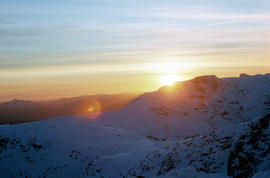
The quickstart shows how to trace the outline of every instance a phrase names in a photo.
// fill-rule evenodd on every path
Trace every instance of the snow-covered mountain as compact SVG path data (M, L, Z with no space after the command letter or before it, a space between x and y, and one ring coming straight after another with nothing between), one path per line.
M173 86L165 86L154 92L144 94L135 99L122 109L103 113L53 118L37 122L14 125L0 125L0 177L114 177L226 177L270 177L270 129L269 125L270 113L270 74L250 76L241 73L240 78L218 78L214 76L203 76L187 81L177 83Z

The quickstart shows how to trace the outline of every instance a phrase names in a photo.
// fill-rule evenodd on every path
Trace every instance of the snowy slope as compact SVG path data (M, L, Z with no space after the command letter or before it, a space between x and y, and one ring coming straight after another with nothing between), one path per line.
M235 177L248 176L261 177L269 175L270 155L269 127L270 111L270 74L251 76L243 74L238 78L218 78L214 76L202 76L188 81L176 83L174 86L161 88L155 92L143 94L131 102L124 109L101 113L97 118L93 119L96 114L54 118L32 123L13 125L0 125L0 177L23 177L27 176L36 177L128 177L136 176L153 177L224 177L231 176Z
M102 173L109 170L108 175L112 175L118 176L120 171L127 169L130 163L137 160L151 150L159 148L146 138L136 138L135 134L126 130L109 128L97 125L91 125L88 120L77 118L66 118L64 119L51 119L33 123L10 126L2 126L1 131L1 140L2 150L0 160L1 170L0 174L7 177L20 175L24 176L29 174L35 177L42 176L46 176L50 177L56 175L62 177L68 176L73 177L88 175L99 175L99 171Z

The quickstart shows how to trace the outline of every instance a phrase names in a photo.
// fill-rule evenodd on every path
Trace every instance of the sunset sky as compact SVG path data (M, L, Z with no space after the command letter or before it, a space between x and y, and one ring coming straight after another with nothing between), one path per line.
M237 76L241 73L253 74L270 72L270 0L219 0L215 1L211 0L0 0L0 101L11 100L15 98L34 100L41 100L90 94L152 91L159 88L162 84L161 79L167 76L174 76L180 80L189 79L199 75L214 74L220 77L229 76Z

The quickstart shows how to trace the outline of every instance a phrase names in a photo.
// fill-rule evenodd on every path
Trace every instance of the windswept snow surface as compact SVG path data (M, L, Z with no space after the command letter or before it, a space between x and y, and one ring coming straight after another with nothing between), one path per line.
M95 120L91 114L54 118L36 122L14 125L0 125L0 177L109 177L134 177L138 176L151 177L257 177L269 176L270 164L270 129L269 125L270 113L270 74L251 76L243 74L238 78L218 78L214 76L203 76L184 82L178 82L173 86L160 88L158 91L141 95L121 110L112 111L101 113Z

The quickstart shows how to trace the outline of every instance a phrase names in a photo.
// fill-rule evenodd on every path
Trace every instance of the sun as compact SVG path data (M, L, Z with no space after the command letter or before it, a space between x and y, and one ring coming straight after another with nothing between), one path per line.
M163 85L172 85L176 82L178 81L182 81L183 79L183 77L176 75L165 75L167 76L163 76L159 78L159 80L162 86Z

